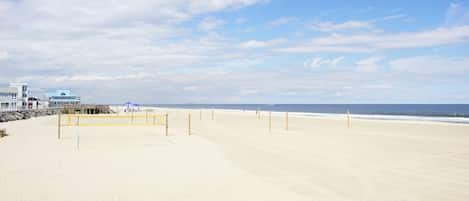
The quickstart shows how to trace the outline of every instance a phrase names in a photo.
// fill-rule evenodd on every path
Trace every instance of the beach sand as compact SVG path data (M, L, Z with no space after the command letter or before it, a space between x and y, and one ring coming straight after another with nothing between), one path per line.
M267 113L263 111L261 119L257 119L254 111L239 111L215 110L215 119L211 121L211 110L203 110L202 121L199 115L199 110L159 109L158 113L169 112L169 136L164 136L164 127L63 127L62 139L57 140L57 116L43 117L0 124L0 128L6 128L10 136L0 139L0 201L106 201L148 201L152 200L179 201L263 200L268 201L282 200L353 201L441 201L469 201L469 125L428 122L369 120L352 119L351 128L347 128L345 117L311 117L290 115L288 132L285 127L284 113L272 113L272 129L270 133ZM192 135L188 136L188 112L192 114ZM77 145L77 134L80 138L79 149Z

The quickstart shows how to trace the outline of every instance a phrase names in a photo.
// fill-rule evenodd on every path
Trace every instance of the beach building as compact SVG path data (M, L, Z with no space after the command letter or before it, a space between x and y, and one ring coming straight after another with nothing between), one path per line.
M80 97L73 94L72 94L70 90L56 90L55 92L46 94L47 98L48 96L49 107L59 107L67 105L76 105L80 104Z
M27 83L10 83L10 88L12 88L16 90L16 98L17 104L16 102L17 109L26 109L28 105L29 92L29 88Z
M6 87L4 88L0 88L0 111L9 111L16 110L17 108L17 92L16 88Z

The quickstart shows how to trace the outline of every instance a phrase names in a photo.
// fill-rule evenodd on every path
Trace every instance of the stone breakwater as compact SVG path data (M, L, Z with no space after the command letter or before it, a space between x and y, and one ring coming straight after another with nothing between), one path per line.
M35 117L52 115L56 115L62 109L53 108L55 109L50 108L49 109L31 110L11 111L6 111L0 112L0 122L16 121L17 120L30 119L31 117Z
M28 119L32 117L55 115L60 112L63 114L106 114L113 113L109 105L103 105L83 104L78 105L72 105L66 106L62 108L52 108L33 110L6 111L0 111L0 122L16 121L17 120Z

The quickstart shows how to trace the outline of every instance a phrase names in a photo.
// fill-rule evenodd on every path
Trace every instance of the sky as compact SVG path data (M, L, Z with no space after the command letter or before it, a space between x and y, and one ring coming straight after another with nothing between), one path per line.
M391 1L239 0L135 0L130 1L110 0L0 0L0 85L6 85L10 82L27 82L33 94L39 96L57 89L69 89L82 97L83 102L116 104L130 101L147 104L154 103L228 103L233 104L256 103L333 103L469 103L469 1Z

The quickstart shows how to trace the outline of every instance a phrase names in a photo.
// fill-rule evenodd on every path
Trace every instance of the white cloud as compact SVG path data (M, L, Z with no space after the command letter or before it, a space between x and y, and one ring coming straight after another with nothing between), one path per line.
M370 57L356 62L357 70L361 72L374 72L378 71L379 66L378 62L379 62L383 59L379 57Z
M217 19L213 17L205 17L198 25L199 29L203 30L208 31L215 29L223 25L224 23L224 21L219 19Z
M244 42L242 42L239 46L239 47L244 48L263 48L275 46L282 44L286 42L286 39L280 38L278 38L276 39L264 41L255 40L251 40Z
M317 57L315 58L314 58L310 60L305 61L304 63L304 67L308 68L315 69L319 67L323 64L324 64L323 58L321 57Z
M244 96L255 95L259 93L259 91L260 90L251 88L247 88L245 89L241 89L240 94L242 96Z
M14 81L19 82L26 82L33 81L39 79L48 79L53 80L56 82L79 81L77 82L83 81L87 82L88 81L104 81L131 80L140 80L150 78L154 77L153 76L149 74L145 73L137 73L137 74L115 75L104 75L86 74L82 75L62 76L61 75L53 76L40 75L28 76L19 77Z
M408 16L409 15L403 14L394 14L396 15L391 15L370 20L370 22L377 23L375 22L380 22L392 20L403 19L409 19Z
M338 58L331 60L331 65L335 67L339 64L344 60L344 57L338 57Z
M361 95L363 101L370 100L371 87L364 92L359 91L361 86L386 87L383 83L392 86L397 90L408 89L400 86L400 82L390 75L377 73L375 77L363 76L361 72L342 70L310 72L298 71L297 55L272 52L267 50L284 46L293 48L320 51L367 52L400 47L410 44L408 48L462 43L467 41L467 29L461 26L420 32L396 34L390 33L332 34L327 37L313 38L289 47L290 41L283 39L242 41L238 38L229 38L212 30L222 23L206 23L207 32L198 31L198 20L206 20L205 16L215 16L215 12L238 9L264 0L220 0L210 1L188 0L137 0L128 5L114 0L90 1L68 1L44 0L0 1L0 61L0 84L16 80L29 82L33 88L40 88L43 92L58 88L70 88L87 102L105 103L109 101L119 103L131 98L138 102L153 103L180 103L184 102L225 103L231 101L249 103L253 100L265 103L277 101L303 103L319 100L323 102L341 102L343 98L334 98L335 93ZM308 66L320 64L320 68L344 65L344 57L323 58L317 61L309 60ZM331 27L341 30L354 30L357 25L339 25L344 23L338 23ZM262 32L263 28L247 23L238 29L246 28L250 31ZM281 99L276 99L275 94L289 94ZM353 89L344 90L344 86L353 86ZM292 38L297 39L304 38L307 34ZM467 102L468 98L464 96L460 100ZM280 25L289 20L279 20ZM250 98L239 99L244 94ZM460 83L468 83L465 77ZM416 86L428 86L417 82ZM243 48L258 48L253 51ZM371 98L380 97L373 93ZM191 97L186 93L194 93Z
M304 64L303 64L305 68L314 69L321 67L338 67L336 66L343 62L344 58L345 57L339 57L332 59L328 59L321 57L317 57L313 58L304 62Z
M372 28L373 27L371 23L366 21L348 21L341 23L325 22L313 23L307 26L311 29L323 32L334 32L347 30L368 29Z
M187 86L182 89L185 91L195 91L199 89L199 87L197 86Z
M391 69L397 72L411 73L420 74L435 75L444 73L445 74L454 74L456 75L469 72L469 58L456 58L436 56L420 56L418 57L413 57L397 59L388 63Z
M162 76L162 72L171 72L192 71L218 67L230 61L244 57L246 54L238 49L237 45L220 34L209 32L201 34L193 34L194 28L198 28L193 19L209 16L214 12L230 9L232 10L264 1L265 0L220 0L214 1L180 0L171 1L161 0L136 0L131 3L111 0L94 1L90 0L76 1L35 0L13 1L0 1L0 67L1 71L0 82L4 83L16 80L27 80L33 87L45 89L64 87L88 94L87 90L95 88L97 84L102 86L100 93L92 100L97 100L105 94L112 97L123 88L129 89L125 92L133 97L145 98L144 87L139 85L152 84L156 86L165 86L160 90L183 89L188 83L181 83L174 81L167 85L159 83L162 79L173 79ZM204 18L199 27L208 30L213 29L222 24L221 20L210 18ZM175 80L179 74L171 74Z
M30 70L42 70L62 68L64 72L86 70L105 71L110 69L119 70L129 70L131 65L141 69L150 70L160 67L179 65L183 65L187 63L201 63L215 53L229 46L222 37L213 34L195 38L190 36L191 32L187 28L180 26L179 22L199 13L216 11L228 8L234 8L255 3L257 1L247 0L217 1L153 1L141 0L128 5L123 5L115 1L93 1L67 2L67 6L48 0L39 3L32 1L13 2L0 21L0 42L13 62L2 66L12 65L16 63L14 67ZM221 21L207 17L201 27L209 29L219 25ZM181 40L172 40L178 36Z
M200 13L211 12L228 8L238 8L251 5L258 3L261 3L268 2L268 0L212 0L208 1L190 0L184 0L182 1L173 1L187 6L187 10L191 11L191 12L196 14ZM166 2L168 1L164 1L162 2Z
M382 22L400 19L408 19L408 16L404 14L394 14L396 15L391 15L368 20L358 21L360 20L349 20L341 23L337 23L328 21L324 22L315 22L305 25L310 29L322 32L344 32L359 31L376 32L380 31L375 28L375 24Z
M287 24L292 22L296 20L296 18L292 17L282 17L277 19L276 19L269 22L268 23L269 26L279 26Z
M0 1L0 15L1 17L3 13L4 14L11 6L11 2L5 1Z
M7 59L9 54L8 53L7 51L1 51L0 49L0 60Z
M334 34L324 37L314 38L308 42L301 44L294 45L290 47L276 49L276 51L293 53L318 52L369 52L381 50L392 49L419 48L431 47L468 42L469 40L469 26L458 26L456 27L445 27L426 31L397 33L393 34L353 34L349 35L341 34Z
M465 7L464 6L464 5L456 3L451 3L446 13L445 20L445 24L448 26L467 25L469 24L469 8Z
M65 77L65 80L80 81L98 81L117 80L139 80L151 77L151 75L144 73L140 73L136 74L119 75L115 76L109 76L89 75L82 75L67 77Z
M390 84L384 83L377 83L379 84L374 84L364 85L363 88L368 89L391 89L394 87Z

